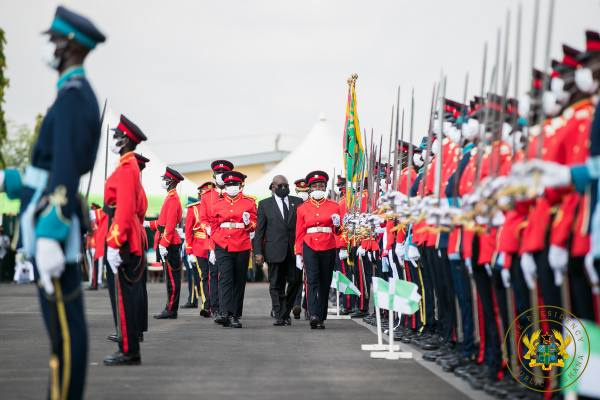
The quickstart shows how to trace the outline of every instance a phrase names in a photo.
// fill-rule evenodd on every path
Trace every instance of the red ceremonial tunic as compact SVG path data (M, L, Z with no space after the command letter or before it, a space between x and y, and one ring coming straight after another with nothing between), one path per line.
M144 250L143 236L143 229L137 213L146 213L141 210L145 196L140 180L140 170L133 151L121 156L119 164L115 170L107 180L105 187L105 204L114 209L114 213L111 224L106 233L106 244L113 248L120 248L127 242L131 253L141 256Z
M319 201L310 198L297 208L297 218L296 229L295 254L302 254L303 243L307 244L310 248L316 251L324 251L336 248L336 244L335 235L339 233L339 228L334 228L331 216L334 214L340 214L339 204L326 198ZM323 232L307 233L307 228L320 227L330 228L332 232ZM363 199L367 197L363 194Z
M254 231L256 227L257 217L257 209L255 199L240 192L238 195L232 198L227 195L223 195L220 199L212 205L211 232L211 236L215 244L229 252L238 252L250 250L252 247L250 237L250 233ZM232 227L222 227L223 224L235 223L243 225L243 213L247 211L250 215L250 223L242 228ZM207 223L207 222L201 219L201 223Z
M209 246L210 241L205 230L201 227L200 216L200 206L201 202L197 202L187 206L187 214L185 220L185 228L186 254L192 254L197 257L208 258Z
M181 244L181 238L176 230L177 225L180 223L182 216L182 206L178 195L176 189L172 189L168 193L161 208L158 219L150 222L150 229L156 232L154 240L154 248L156 249L159 245L164 247Z

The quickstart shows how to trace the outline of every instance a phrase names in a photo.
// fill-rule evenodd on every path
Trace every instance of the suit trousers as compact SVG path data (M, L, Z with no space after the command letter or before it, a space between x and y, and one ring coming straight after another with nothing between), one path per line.
M291 249L281 263L268 263L269 291L271 297L273 309L276 317L283 319L289 318L291 310L294 305L298 292L301 287L301 271L296 268L295 257Z
M80 265L68 263L60 278L54 279L55 293L49 296L43 288L38 285L38 295L44 323L51 342L50 371L48 397L79 399L83 397L87 367L88 345L88 336L81 285L82 279ZM40 280L36 268L35 273L36 280Z
M145 267L142 263L142 257L121 251L123 262L118 269L118 279L116 283L116 289L118 313L118 320L120 332L119 350L126 354L138 354L140 349L139 344L139 336L143 330L142 321L140 316L142 300L142 286L144 283Z
M237 252L231 252L224 249L217 245L215 249L215 253L219 270L219 305L221 314L236 317L241 317L242 315L245 290L250 251L248 250Z
M312 249L307 245L303 243L303 256L308 286L308 309L310 316L315 316L320 320L326 320L327 316L329 288L331 284L335 262L336 250L334 249L322 251L316 251Z

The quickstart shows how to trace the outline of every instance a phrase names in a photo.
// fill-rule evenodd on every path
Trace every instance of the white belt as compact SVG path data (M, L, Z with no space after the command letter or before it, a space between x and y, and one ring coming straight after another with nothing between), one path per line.
M225 222L223 223L221 223L220 226L221 228L236 229L241 229L245 228L245 225L243 223Z
M49 171L29 165L26 169L24 176L22 180L23 185L33 189L40 189L42 190L46 188L49 175Z
M308 227L306 232L307 234L316 233L330 233L332 232L332 228L330 227L310 227L309 229Z

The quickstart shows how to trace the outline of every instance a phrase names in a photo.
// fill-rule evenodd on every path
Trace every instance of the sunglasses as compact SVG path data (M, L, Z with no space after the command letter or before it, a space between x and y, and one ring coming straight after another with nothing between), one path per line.
M282 189L289 188L289 184L285 183L280 183L282 184L274 185L275 189L276 188Z

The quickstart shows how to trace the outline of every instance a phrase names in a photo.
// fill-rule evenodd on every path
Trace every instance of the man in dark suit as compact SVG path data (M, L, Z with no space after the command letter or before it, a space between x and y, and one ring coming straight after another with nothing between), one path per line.
M290 313L301 284L301 271L296 268L294 249L296 218L296 208L303 203L301 198L289 195L289 185L287 180L284 176L278 175L273 178L270 188L272 196L259 202L257 224L253 245L256 263L260 265L266 261L268 265L269 288L275 320L274 325L278 326L291 325Z

